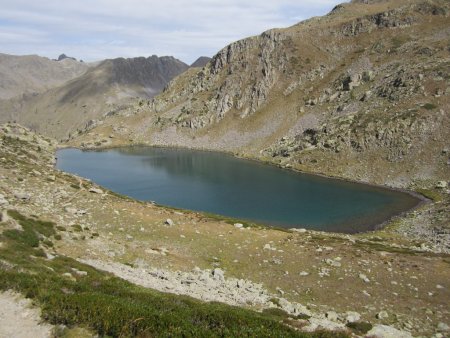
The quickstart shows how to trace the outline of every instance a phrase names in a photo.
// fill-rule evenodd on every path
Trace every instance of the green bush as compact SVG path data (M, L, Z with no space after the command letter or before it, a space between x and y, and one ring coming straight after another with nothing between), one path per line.
M438 107L434 104L430 103L427 103L422 106L422 107L427 110L433 110L437 108Z
M365 334L372 329L373 325L367 322L361 322L363 321L359 322L355 322L347 323L346 326L351 329L354 333L361 335L363 335Z
M82 232L83 230L83 229L79 224L76 224L72 225L73 230L77 232Z

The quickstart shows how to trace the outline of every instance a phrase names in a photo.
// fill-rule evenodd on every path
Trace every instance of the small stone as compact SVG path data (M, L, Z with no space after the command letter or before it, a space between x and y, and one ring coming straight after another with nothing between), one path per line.
M77 210L78 211L76 208L70 207L65 207L64 210L68 213L73 214L77 214Z
M27 193L21 192L15 192L14 195L14 197L20 200L24 201L28 201L31 197L31 195Z
M5 195L0 194L0 206L6 205L10 204L9 203L4 196Z
M326 317L326 318L332 321L337 321L338 319L338 314L336 312L332 311L329 311L325 313Z
M436 188L443 189L447 188L448 184L446 181L438 181L436 184Z
M374 337L393 338L412 338L412 335L408 332L399 330L387 325L375 325L370 331L366 333L366 337Z
M389 315L386 311L380 311L380 312L376 314L376 318L381 320L386 319L390 316Z
M67 278L73 281L76 281L76 279L71 273L67 272L68 273L63 273L62 276Z
M437 289L444 289L444 287L442 285L438 284L436 286Z
M336 267L340 267L341 265L342 264L338 261L331 259L325 259L325 263L331 266Z
M370 279L364 274L359 274L359 278L363 280L365 283L369 283L370 281Z
M76 273L75 274L79 276L86 276L89 274L85 271L78 270L74 272Z
M133 236L132 236L128 234L126 236L127 241L128 240L133 240Z
M243 224L241 223L236 223L235 222L234 227L239 229L242 228L243 228Z
M346 318L345 318L347 322L351 323L356 322L360 320L361 316L358 312L350 311L349 310L346 314Z
M307 230L303 228L291 228L290 230L294 232L301 233L305 233Z
M309 274L309 273L305 271L302 271L298 274L301 276L308 276Z
M224 276L224 272L223 270L219 268L216 268L212 271L212 275L214 279L219 281L223 281L225 280Z
M362 292L365 296L370 297L371 297L370 293L369 293L365 290L362 291Z
M271 250L271 245L269 244L265 244L263 248L265 250Z
M446 323L440 322L439 322L437 326L437 330L441 332L446 332L450 331L450 327Z
M168 218L165 222L164 224L170 226L174 226L174 223L172 219Z
M102 190L98 188L93 187L89 189L89 192L99 194L103 194L103 190Z

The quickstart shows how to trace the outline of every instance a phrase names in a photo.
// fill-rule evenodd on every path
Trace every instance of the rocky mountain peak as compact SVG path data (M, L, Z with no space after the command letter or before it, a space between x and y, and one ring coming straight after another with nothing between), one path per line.
M211 58L210 57L202 56L200 57L189 66L192 68L198 67L202 68L206 66L211 60Z
M76 61L77 61L76 58L68 56L67 55L63 53L64 54L59 55L58 59L55 61L61 61L66 59L70 59Z

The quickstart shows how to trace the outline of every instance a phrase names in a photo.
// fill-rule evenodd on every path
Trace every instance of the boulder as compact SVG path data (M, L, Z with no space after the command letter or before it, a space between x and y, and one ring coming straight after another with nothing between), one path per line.
M224 272L223 270L219 268L215 268L212 272L213 279L220 281L224 281L225 280L224 276Z
M14 197L20 200L24 201L28 201L31 197L31 195L27 193L23 192L15 192L14 195Z
M338 319L338 314L336 312L332 311L328 311L327 313L326 311L326 315L325 313L327 319L333 321L337 321Z
M93 187L89 189L89 192L99 194L103 194L103 191L102 190L98 188Z
M343 90L346 91L350 91L354 88L359 86L361 84L361 80L362 78L360 74L355 74L348 76L344 79L342 84L343 86Z
M168 218L165 222L164 224L170 226L174 226L174 223L172 219Z
M361 273L360 275L359 273L359 278L365 282L365 283L369 283L370 281L370 280L366 275Z
M450 332L450 326L445 323L441 322L439 322L437 326L437 330L440 332Z
M333 267L341 267L341 263L338 260L328 259L329 258L325 259L325 263Z
M345 318L346 322L350 323L354 322L358 322L360 320L361 316L358 312L350 311L348 311Z
M381 312L377 313L376 318L381 320L386 319L390 316L389 315L386 311L379 311Z
M375 325L366 335L367 337L388 338L412 338L412 335L408 332L399 330L389 326L385 325Z
M438 181L436 184L436 188L443 189L447 188L448 184L446 181Z
M5 195L0 194L0 206L5 206L9 204L9 203L4 196Z
M305 233L307 230L303 228L291 228L290 230L294 232L301 233Z

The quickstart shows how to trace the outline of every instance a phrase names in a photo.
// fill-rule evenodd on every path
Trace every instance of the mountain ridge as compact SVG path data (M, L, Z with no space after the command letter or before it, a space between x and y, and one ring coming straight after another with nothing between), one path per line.
M19 56L0 53L0 100L8 99L25 94L26 95L40 93L54 87L83 74L89 68L88 64L83 63L70 59L65 59L59 62L43 57L36 55L29 55Z
M154 55L149 57L107 59L90 68L83 74L45 92L32 95L27 95L0 102L1 112L0 121L16 121L42 133L61 139L66 137L77 128L82 129L88 124L106 114L125 109L137 97L141 100L149 99L161 91L172 78L188 69L188 65L172 57L158 57ZM58 62L68 62L67 59Z
M340 6L324 17L310 19L285 29L271 29L258 36L237 41L220 50L203 69L187 71L171 81L162 93L127 117L116 117L72 143L89 147L102 135L113 133L115 138L110 145L130 142L154 145L178 146L228 151L246 156L262 159L303 170L399 187L407 187L416 182L445 179L447 166L440 151L447 146L444 140L450 137L444 126L448 120L448 88L442 75L448 67L448 52L444 38L449 28L448 23L449 4L444 1L357 1ZM417 163L424 161L431 169L425 173ZM121 133L113 131L113 125L123 125ZM348 163L347 167L342 165L342 156ZM440 135L434 139L430 134Z

